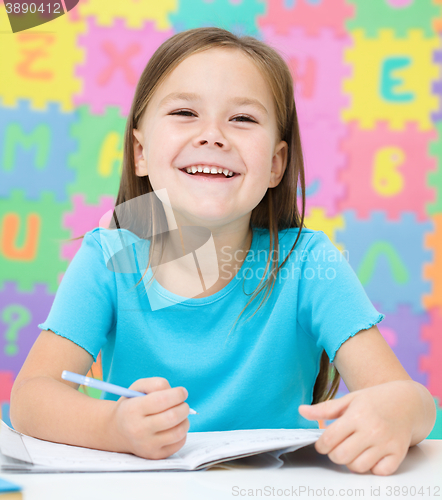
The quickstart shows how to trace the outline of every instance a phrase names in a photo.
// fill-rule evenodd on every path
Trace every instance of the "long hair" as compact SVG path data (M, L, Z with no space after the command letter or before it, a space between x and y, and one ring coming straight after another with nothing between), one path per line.
M289 68L281 56L273 48L251 36L238 36L224 29L216 27L201 27L180 32L167 39L152 55L139 79L127 121L125 131L122 173L115 208L128 201L154 191L148 176L142 177L135 175L135 167L133 143L133 130L137 128L155 91L170 73L184 60L193 54L213 48L219 48L239 50L254 63L270 86L276 108L277 128L280 140L286 141L288 145L287 165L280 183L275 188L269 188L261 201L251 212L250 226L268 229L270 236L270 250L263 278L235 322L234 326L249 305L263 289L267 289L256 313L271 293L279 271L290 256L304 228L305 200L305 182L304 165L298 121L294 97L294 84ZM143 211L135 210L119 221L114 208L112 223L114 227L122 227L131 230L141 238L148 236L151 242L151 249L146 271L150 266L155 246L159 245L164 252L165 233L155 231L159 227L167 227L167 219L161 203L155 196L149 196L151 217L142 217ZM337 391L340 379L339 373L329 361L327 353L323 350L318 374L313 391L313 404L333 398ZM278 267L279 246L278 231L290 228L300 228L294 244L283 263ZM298 209L298 180L301 188L302 214ZM269 278L262 283L270 264Z

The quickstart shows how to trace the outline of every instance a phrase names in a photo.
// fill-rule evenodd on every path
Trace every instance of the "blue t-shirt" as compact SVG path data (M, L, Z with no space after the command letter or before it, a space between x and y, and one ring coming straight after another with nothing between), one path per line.
M189 416L190 432L267 428L318 428L318 422L302 418L297 411L300 404L311 404L323 348L332 362L340 345L351 336L380 322L384 317L373 306L359 280L342 253L333 245L325 233L304 228L292 254L278 274L271 294L252 318L248 321L261 302L265 289L250 304L232 331L233 324L263 277L269 251L270 238L268 230L254 227L251 247L242 266L236 275L223 289L208 297L192 299L179 296L165 289L155 279L150 289L145 286L153 274L150 267L141 285L136 286L146 266L139 267L140 255L148 255L150 242L125 229L113 230L97 228L85 234L81 246L65 273L46 321L38 326L71 340L89 352L95 360L102 350L103 381L127 387L140 378L165 377L172 387L183 386L188 390L187 404L199 413ZM286 258L298 235L298 227L280 231L279 265ZM138 255L130 264L118 257L122 255ZM119 396L103 392L101 399L118 400Z

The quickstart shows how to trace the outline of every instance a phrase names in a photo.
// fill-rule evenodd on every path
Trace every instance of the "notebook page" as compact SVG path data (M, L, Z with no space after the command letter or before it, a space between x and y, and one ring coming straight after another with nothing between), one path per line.
M211 464L266 451L291 448L291 451L316 441L324 430L308 429L273 429L243 430L216 432L188 433L185 445L176 453L165 459L159 460L150 460L141 458L131 454L104 451L56 443L38 439L18 433L1 421L0 446L2 453L17 459L33 463L46 469L50 468L60 471L104 471L169 470L189 470L206 467ZM23 446L14 446L18 442L16 434L20 438L28 455L24 454Z
M218 463L229 459L249 456L258 453L275 451L274 456L278 457L284 453L294 451L317 441L324 431L323 429L254 429L250 430L241 430L203 433L190 433L189 436L193 434L192 447L186 447L186 458L192 465L192 469L197 469Z
M0 439L0 449L4 455L35 465L38 470L43 465L44 470L71 471L109 471L189 469L179 452L164 460L149 460L130 454L111 452L51 442L24 435L12 429L1 420ZM14 466L10 463L1 469L13 470ZM23 464L17 464L16 470L24 469Z
M3 421L1 421L0 434L0 440L1 444L0 447L4 455L12 457L15 459L25 462L28 462L32 464L32 460L29 454L23 441L23 435L7 426Z

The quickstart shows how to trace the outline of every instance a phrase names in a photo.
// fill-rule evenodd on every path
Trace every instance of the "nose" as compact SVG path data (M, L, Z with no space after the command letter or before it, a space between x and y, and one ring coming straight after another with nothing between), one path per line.
M205 128L195 139L195 146L201 146L207 144L210 146L214 145L223 149L228 149L229 145L227 140L220 130L218 126L213 124Z
M220 147L223 147L223 142L221 141L214 141L214 144ZM212 142L211 141L201 140L200 143L202 145L208 143Z

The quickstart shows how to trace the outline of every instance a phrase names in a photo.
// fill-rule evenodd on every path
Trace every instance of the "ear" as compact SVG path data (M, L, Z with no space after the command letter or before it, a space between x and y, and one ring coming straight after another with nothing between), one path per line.
M141 132L137 129L133 129L133 144L134 150L135 170L135 174L140 177L148 175L147 168L147 162L146 162L144 150L142 142L143 142L143 136Z
M280 141L275 149L275 153L272 160L271 178L270 179L269 188L276 187L280 182L284 174L285 170L287 166L288 148L288 144L284 141Z

